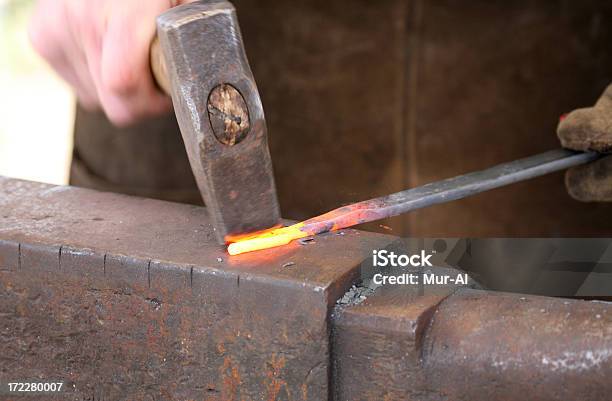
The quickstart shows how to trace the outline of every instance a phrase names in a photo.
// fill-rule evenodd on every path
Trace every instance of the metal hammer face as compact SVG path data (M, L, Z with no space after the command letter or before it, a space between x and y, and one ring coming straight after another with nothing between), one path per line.
M225 243L227 237L269 228L280 223L280 215L267 139L267 130L261 100L244 49L235 9L230 2L221 0L195 2L173 8L158 17L157 28L163 66L166 70L175 111L193 172L214 226L219 243Z

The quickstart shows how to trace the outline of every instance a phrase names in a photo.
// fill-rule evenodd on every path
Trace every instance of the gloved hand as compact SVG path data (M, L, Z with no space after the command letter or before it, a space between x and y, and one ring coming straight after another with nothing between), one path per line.
M65 80L74 88L81 105L88 110L103 109L111 121L117 125L126 125L144 117L157 115L170 110L171 100L158 90L152 78L149 63L149 48L156 31L156 17L167 9L191 0L39 0L30 23L29 31L30 39L34 47L56 71Z
M563 147L583 151L596 151L602 153L612 153L612 83L607 88L593 107L574 110L565 117L559 124L557 128L557 133ZM612 201L612 156L608 156L589 164L572 168L566 172L566 186L569 194L575 199L586 202L593 201Z

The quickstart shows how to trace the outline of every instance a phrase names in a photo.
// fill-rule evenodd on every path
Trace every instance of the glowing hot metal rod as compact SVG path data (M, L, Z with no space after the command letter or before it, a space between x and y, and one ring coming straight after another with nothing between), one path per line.
M480 171L470 173L384 196L344 206L305 221L286 227L272 229L229 241L228 252L233 255L285 245L293 240L398 215L409 211L463 198L489 190L593 161L602 156L594 152L578 152L562 149L558 149L530 157L502 164Z

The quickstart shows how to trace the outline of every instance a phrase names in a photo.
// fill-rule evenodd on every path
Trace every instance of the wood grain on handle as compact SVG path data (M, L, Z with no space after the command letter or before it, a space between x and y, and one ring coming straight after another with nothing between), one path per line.
M159 40L156 35L151 44L150 51L150 63L153 76L157 84L163 92L169 95L171 94L170 87L170 82L168 76L166 64L160 47Z

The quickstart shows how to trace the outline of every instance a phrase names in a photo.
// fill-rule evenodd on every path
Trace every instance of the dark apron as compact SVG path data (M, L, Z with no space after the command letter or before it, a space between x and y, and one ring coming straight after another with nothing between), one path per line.
M89 113L77 106L73 157L70 174L70 184L101 190L186 203L203 204L188 162L185 150L175 118L171 115L150 120L135 126L120 129L113 126L102 113Z

